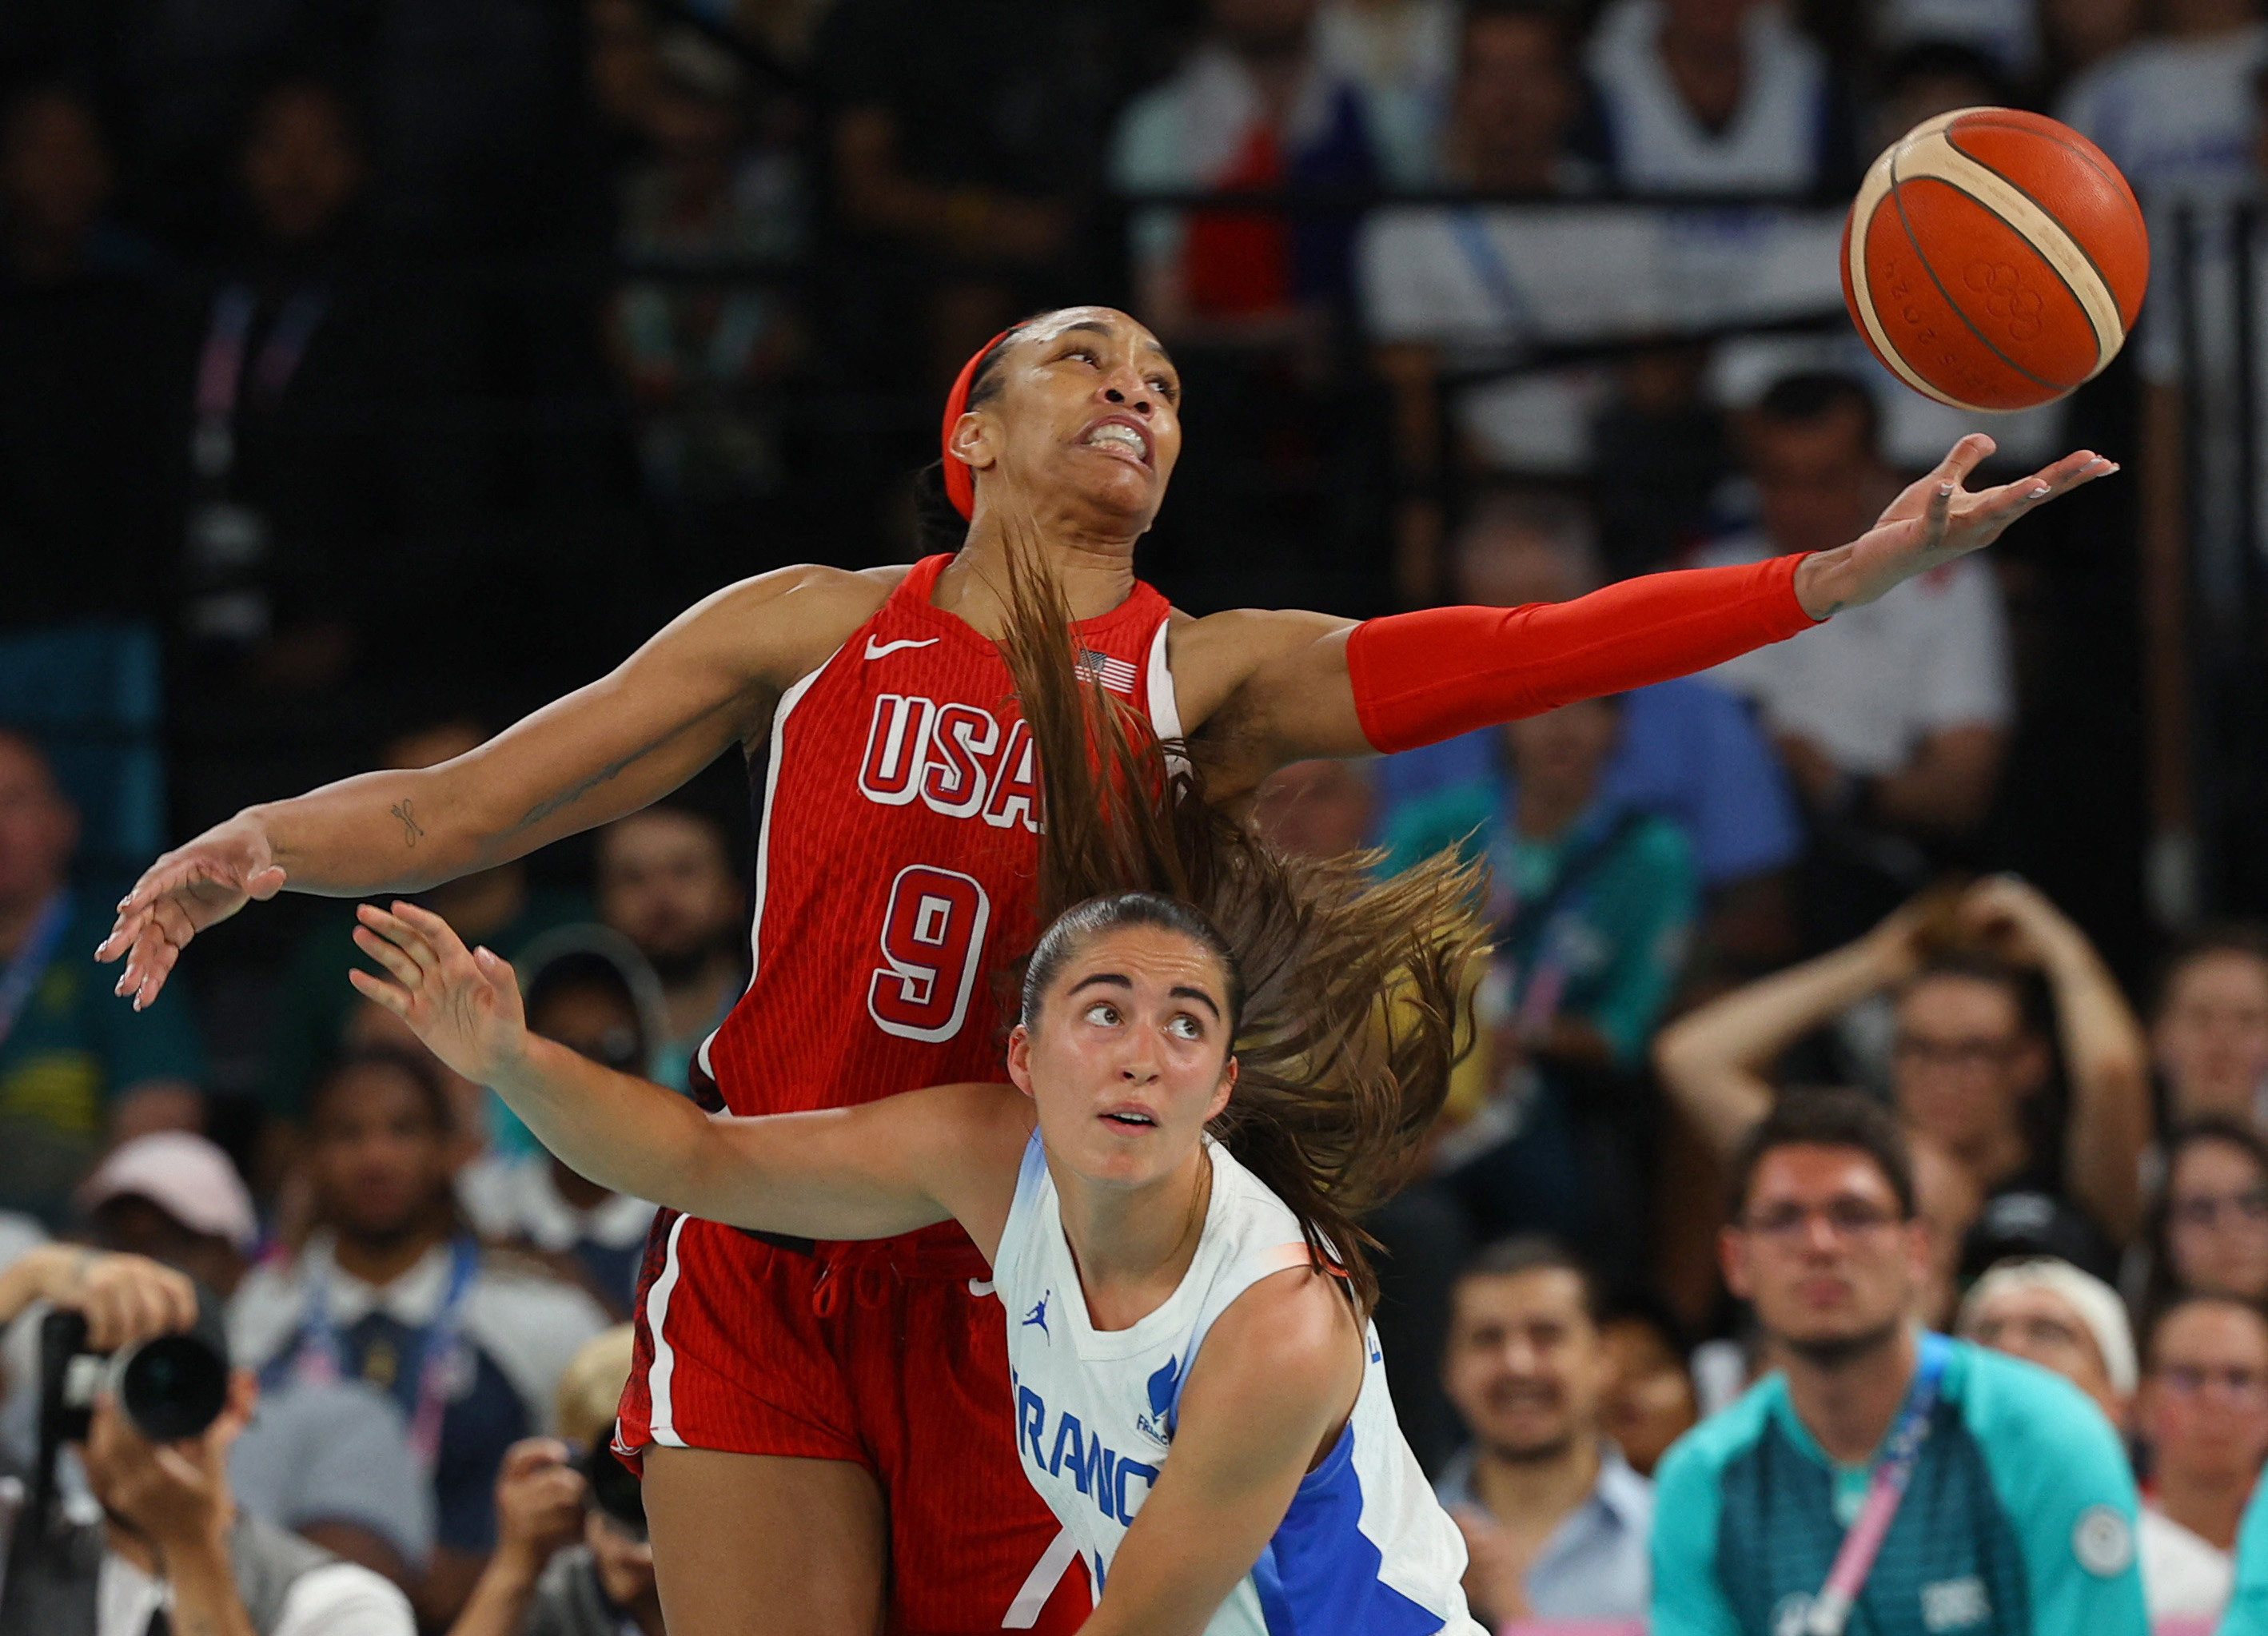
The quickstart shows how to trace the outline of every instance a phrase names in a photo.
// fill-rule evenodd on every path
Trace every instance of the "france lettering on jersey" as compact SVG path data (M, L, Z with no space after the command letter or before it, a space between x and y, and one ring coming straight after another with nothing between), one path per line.
M1033 749L1005 662L994 643L929 600L947 555L918 561L881 607L822 665L786 690L775 710L759 825L754 887L753 976L742 998L698 1056L730 1111L747 1116L852 1104L936 1083L998 1079L1005 1019L991 974L1029 947L1040 799ZM1181 733L1166 653L1167 602L1138 581L1119 607L1073 627L1087 673L1143 711L1162 738Z
M1213 1188L1196 1256L1177 1289L1160 1308L1123 1332L1094 1329L1060 1219L1057 1195L1036 1132L1027 1150L993 1273L1005 1311L1022 1468L1078 1548L1099 1598L1120 1540L1161 1471L1174 1433L1178 1399L1210 1326L1257 1280L1309 1259L1292 1213L1224 1148L1208 1140ZM1435 1499L1394 1417L1374 1331L1369 1331L1367 1369L1348 1425L1327 1458L1301 1482L1286 1515L1256 1564L1207 1625L1207 1636L1479 1636L1460 1586L1467 1559L1461 1534Z

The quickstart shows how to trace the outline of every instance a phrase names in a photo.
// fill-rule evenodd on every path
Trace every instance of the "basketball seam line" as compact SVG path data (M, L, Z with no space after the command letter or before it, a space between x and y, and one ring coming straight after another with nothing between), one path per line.
M2002 170L1995 170L1957 143L1953 140L1953 127L1947 127L1938 134L1944 136L1948 147L1973 165L1981 165L2009 186L2009 190L2039 207L2039 212L2058 226L2064 226L2064 237L2071 240L2071 246L2094 273L2106 292L2111 298L2111 311L2118 313L2118 328L2132 328L2132 324L2128 324L2124 308L2118 306L2118 285L2111 282L2111 276L2102 270L2102 263L2095 260L2095 253L2087 247L2087 241L2065 226L2061 217L2049 209L2046 202ZM2027 131L2020 125L1994 125L1988 128L1996 131L2025 131L2025 136L2042 136L2069 154L2101 177L2109 177L2113 181L2123 181L2123 178L2104 171L2101 165L2079 150L2056 136L2048 136L2045 131ZM2055 275L2071 293L2071 299L2080 302L2080 311L2087 311L2087 301L2080 301L2080 292L2071 290L2071 279L2066 279L2051 262L2048 267L2048 272L2055 272ZM2025 238L2025 243L2030 243L2030 238L2026 238L2021 229L1980 199L1977 202L2008 224L2010 231L2016 233L2016 238ZM2141 218L2141 206L2134 203L2134 223L2143 233L2143 243L2147 243L2147 234L2151 231ZM2102 338L2095 334L2095 349L2102 349ZM1968 193L1971 200L1976 200L1976 194L1969 192L1969 188L1962 188L1962 193ZM2088 315L2088 328L2094 328L2094 315ZM2088 374L2088 381L2094 381L2095 374ZM2124 195L2132 202L2132 192ZM2110 358L2102 358L2102 363L2110 363ZM2095 365L2095 370L2100 375L2100 365ZM2126 342L2121 337L2121 347ZM2041 256L2041 260L2046 260L2046 256Z
M2081 311L2095 337L2097 357L2079 385L2100 373L2124 345L2130 330L2115 290L2072 231L2052 211L2001 172L1955 146L1947 132L1938 132L1933 139L1940 151L1933 156L1932 167L1917 174L1942 181L1995 217L2017 238L2025 242L2057 277ZM2082 266L2093 277L2096 294L2092 296L2075 281ZM2028 228L2012 211L2029 211L2037 221ZM2007 192L2008 209L2000 208L1994 189ZM2063 256L2068 252L2072 270L2066 272Z
M1927 381L1908 361L1891 339L1881 314L1866 267L1867 240L1874 218L1894 189L1894 153L1887 153L1877 164L1884 180L1870 208L1861 214L1857 207L1867 201L1868 189L1874 184L1875 167L1871 167L1853 203L1847 234L1849 241L1845 256L1845 274L1856 303L1863 338L1876 357L1911 389L1933 400L1957 408L1968 407Z
M2073 389L2042 378L2009 357L1972 321L1948 290L1921 245L1904 208L1901 192L1902 184L1894 161L1891 175L1890 200L1898 210L1898 218L1922 268L1955 317L1993 356L2016 373L2044 389L2059 395ZM1945 183L2010 228L2020 238L2023 237L2020 230L1980 199L1951 183ZM2068 291L2071 286L2057 274L2058 280ZM2079 299L2074 290L2073 300Z
M2107 170L2080 148L2051 134L2016 125L1992 122L1984 128L2035 136L2055 143L2114 184L2132 212L2133 225L2146 237L2146 223L2130 187L2115 170ZM2001 171L1960 147L1955 137L1956 127L1949 126L1940 133L1948 146L1972 163L1984 167L2038 208L2059 226L2064 224L2045 202ZM2066 234L2080 254L2086 260L2110 294L2115 310L2119 305L2117 288L2088 249L2086 243L2066 227ZM2122 326L2126 326L2123 310L2120 313Z

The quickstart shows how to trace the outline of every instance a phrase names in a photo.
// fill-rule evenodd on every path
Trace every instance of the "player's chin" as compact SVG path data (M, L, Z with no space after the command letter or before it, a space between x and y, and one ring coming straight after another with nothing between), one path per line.
M1092 509L1109 515L1128 527L1145 528L1163 499L1166 474L1151 466L1096 451L1076 448L1076 470L1065 473L1067 486L1076 490Z

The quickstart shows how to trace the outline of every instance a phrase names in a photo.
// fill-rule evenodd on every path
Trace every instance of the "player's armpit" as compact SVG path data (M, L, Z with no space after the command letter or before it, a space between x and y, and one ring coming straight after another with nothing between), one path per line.
M1329 1276L1302 1267L1265 1278L1236 1299L1207 1334L1180 1400L1170 1454L1109 1566L1101 1601L1081 1636L1198 1636L1278 1530L1303 1478L1339 1435L1363 1382L1363 1350L1351 1310Z

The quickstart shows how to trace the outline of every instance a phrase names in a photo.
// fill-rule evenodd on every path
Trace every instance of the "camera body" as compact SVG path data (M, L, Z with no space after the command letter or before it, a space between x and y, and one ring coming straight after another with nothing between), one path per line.
M41 1443L85 1442L97 1396L107 1390L136 1430L154 1442L171 1442L199 1436L216 1421L228 1400L229 1365L225 1339L216 1320L209 1323L201 1302L200 1322L190 1331L162 1335L108 1354L89 1348L87 1320L80 1314L59 1310L48 1315L40 1326Z

